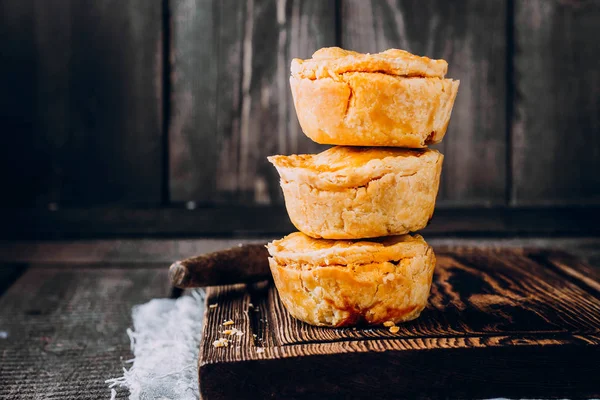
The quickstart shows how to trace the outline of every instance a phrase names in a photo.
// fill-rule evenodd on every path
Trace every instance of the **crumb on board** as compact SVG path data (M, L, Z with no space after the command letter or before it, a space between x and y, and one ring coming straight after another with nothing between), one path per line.
M384 327L392 327L396 324L392 321L387 321L383 323Z
M396 333L398 332L400 328L399 327L394 325L395 326L391 326L389 329L390 332L395 334Z
M222 338L215 340L212 344L213 346L217 348L224 347L228 347L230 342L229 340L224 338Z
M244 332L234 327L233 328L224 330L222 333L226 335L232 335L241 336L245 333Z
M254 307L253 303L249 303L248 306L250 308L254 308Z
M233 320L228 320L222 323L224 324L221 325L225 326L229 326L234 324Z
M214 309L218 307L218 304L214 303L216 304L210 304L209 307L210 309Z

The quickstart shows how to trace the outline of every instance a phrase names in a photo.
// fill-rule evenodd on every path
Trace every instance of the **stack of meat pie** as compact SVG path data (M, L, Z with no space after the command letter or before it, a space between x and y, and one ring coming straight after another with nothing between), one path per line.
M459 85L458 81L443 78L448 68L445 61L416 56L401 50L392 49L378 54L362 54L335 48L318 50L310 60L293 59L290 80L296 111L304 133L317 143L337 145L317 155L273 156L269 158L279 172L287 210L291 220L299 231L269 244L270 265L281 300L293 317L314 325L341 327L362 324L393 324L417 318L426 305L435 265L435 255L421 235L411 233L424 228L433 216L444 155L426 145L440 142L444 137Z

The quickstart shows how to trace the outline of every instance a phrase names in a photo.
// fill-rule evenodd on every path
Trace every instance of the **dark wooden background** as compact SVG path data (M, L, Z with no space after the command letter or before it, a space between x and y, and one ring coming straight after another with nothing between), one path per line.
M337 45L366 53L394 47L449 61L449 77L462 80L447 137L438 147L446 155L434 232L509 228L518 233L538 224L551 233L571 224L593 230L600 203L600 0L407 0L401 1L323 0L0 0L0 128L3 132L0 150L2 236L184 234L276 232L292 229L286 216L275 170L266 162L266 155L316 152L326 147L312 143L300 131L287 82L291 57L308 57L319 47ZM457 226L458 219L468 217L472 223Z

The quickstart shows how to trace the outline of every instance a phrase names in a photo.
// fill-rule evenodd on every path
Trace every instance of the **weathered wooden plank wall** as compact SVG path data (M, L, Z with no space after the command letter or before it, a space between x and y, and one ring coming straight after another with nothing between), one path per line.
M0 71L4 84L0 97L0 123L4 132L0 153L0 177L8 194L0 197L0 207L70 207L138 205L154 206L194 202L199 206L282 205L275 171L266 161L267 154L316 152L323 148L307 139L299 128L288 86L289 64L292 57L308 57L318 47L337 45L370 53L394 46L450 61L449 76L462 81L447 138L439 147L446 156L439 206L489 206L600 205L600 42L600 3L596 1L528 0L423 0L335 0L313 1L287 0L228 0L96 1L91 4L73 0L0 0Z
M517 0L515 4L515 65L513 130L512 153L513 181L512 190L512 202L517 205L564 204L600 204L600 1Z
M0 118L4 141L0 149L0 176L10 194L1 196L0 204L22 206L54 204L81 205L125 203L159 204L161 198L162 140L162 11L160 2L143 0L82 2L75 0L34 1L0 0L0 47L3 61L0 65L0 75L6 84L0 94Z
M266 160L267 155L279 153L315 152L320 148L301 133L292 104L288 81L290 60L294 57L309 57L316 48L335 45L335 1L265 0L231 1L172 0L171 5L173 26L172 53L173 100L169 135L171 200L176 201L194 201L205 203L271 204L282 202L275 171Z
M364 52L376 52L391 48L404 48L416 54L425 54L431 57L447 59L449 66L448 76L461 82L447 137L438 147L445 156L441 185L438 200L439 204L470 205L493 205L504 204L506 199L506 55L506 0L483 1L471 0L452 2L441 0L414 1L410 0L380 1L344 0L341 4L341 46Z
M0 0L0 53L2 60L0 64L0 81L2 85L0 92L0 120L2 135L2 145L0 145L0 178L4 187L9 188L10 196L1 196L0 205L15 205L21 202L32 204L42 191L47 191L43 185L50 179L49 168L39 169L38 165L47 163L35 142L34 114L31 110L35 108L35 93L36 75L34 55L34 29L33 0L14 1Z

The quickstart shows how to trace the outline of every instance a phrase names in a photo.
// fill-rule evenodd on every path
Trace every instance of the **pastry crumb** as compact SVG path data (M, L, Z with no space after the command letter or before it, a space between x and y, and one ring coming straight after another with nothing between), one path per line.
M253 303L249 303L248 306L250 308L254 308L254 307Z
M392 321L387 321L383 323L384 327L391 327L395 326L395 323Z
M234 324L235 323L231 320L228 320L222 323L224 324L221 325L225 326L229 326Z
M213 346L217 348L224 347L228 347L230 342L229 340L224 338L222 338L215 340L212 344Z
M210 309L214 309L218 307L218 304L210 304L209 307Z
M257 347L256 350L257 353L264 353L265 349L264 351L264 347Z
M241 336L245 333L244 332L234 327L230 328L232 329L227 329L222 332L223 334L228 335L232 335Z
M395 334L396 333L398 332L400 328L399 327L394 325L395 326L391 326L389 329L390 332Z

